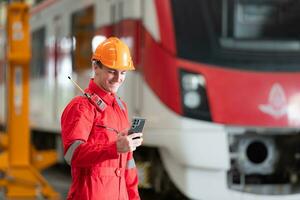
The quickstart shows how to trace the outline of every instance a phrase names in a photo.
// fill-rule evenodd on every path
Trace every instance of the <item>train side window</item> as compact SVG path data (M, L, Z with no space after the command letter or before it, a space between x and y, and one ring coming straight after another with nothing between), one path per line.
M71 22L71 26L72 34L75 39L75 46L73 47L72 56L73 69L78 72L84 70L90 69L91 64L90 61L92 53L92 44L91 42L93 38L94 34L94 7L93 6L89 7L88 7L76 12L72 15Z
M45 27L43 27L33 32L32 35L31 39L32 41L32 51L31 68L30 72L31 78L37 78L41 76L45 75L45 51Z

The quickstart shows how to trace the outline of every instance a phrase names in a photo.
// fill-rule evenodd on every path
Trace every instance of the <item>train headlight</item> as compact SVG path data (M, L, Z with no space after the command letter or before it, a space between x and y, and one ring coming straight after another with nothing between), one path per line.
M188 117L210 121L211 119L208 104L206 93L206 84L204 76L200 74L188 72L183 70L180 71L181 83L182 99L183 111L184 115Z
M192 74L186 74L182 76L182 83L183 89L188 90L197 90L197 89L199 85L200 84L204 86L205 85L205 81L203 76L202 75Z
M191 109L198 108L201 103L201 97L199 93L193 91L189 91L191 92L187 92L184 96L183 98L184 102L183 100L185 106Z

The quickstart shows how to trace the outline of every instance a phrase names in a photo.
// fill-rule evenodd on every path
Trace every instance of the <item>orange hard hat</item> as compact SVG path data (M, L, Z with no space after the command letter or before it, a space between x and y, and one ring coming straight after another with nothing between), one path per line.
M110 37L97 46L97 47L94 53L93 52L92 60L100 61L101 63L109 68L120 70L132 70L136 69L134 68L132 60L128 46L122 41L119 39L115 37Z

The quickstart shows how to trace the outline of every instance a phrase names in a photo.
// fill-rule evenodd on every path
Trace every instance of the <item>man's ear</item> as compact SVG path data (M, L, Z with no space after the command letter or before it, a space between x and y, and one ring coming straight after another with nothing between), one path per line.
M93 67L93 71L96 71L97 67L94 63Z
M92 68L91 66L92 70L91 69L92 72L91 77L95 77L96 73L96 71L97 67L98 67L96 63L92 62Z
M92 69L95 71L97 67L97 64L94 62L92 62Z
M93 79L95 76L95 71L93 66L92 65L91 76Z
M93 73L94 75L98 75L99 73L100 72L96 69L100 68L96 65L93 65Z

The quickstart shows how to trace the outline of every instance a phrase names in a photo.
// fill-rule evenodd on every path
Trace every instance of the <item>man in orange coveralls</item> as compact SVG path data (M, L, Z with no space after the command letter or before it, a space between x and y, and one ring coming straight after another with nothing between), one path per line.
M115 94L125 79L126 72L134 69L129 50L125 43L115 37L112 37L107 39L97 47L95 52L92 57L92 63L95 76L91 79L88 87L84 92L90 96L97 95L100 99L99 104L93 104L91 100L84 96L75 97L66 107L61 118L62 137L64 148L64 153L66 161L71 165L72 183L67 200L136 200L140 199L138 191L138 182L137 171L133 157L133 151L142 144L142 133L135 133L128 135L128 130L130 126L126 104Z

